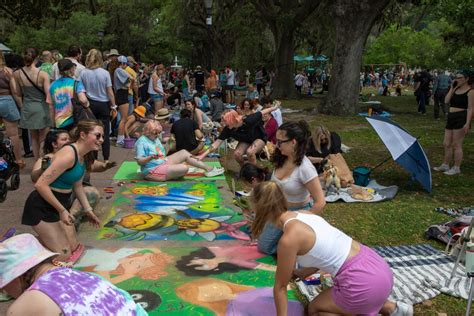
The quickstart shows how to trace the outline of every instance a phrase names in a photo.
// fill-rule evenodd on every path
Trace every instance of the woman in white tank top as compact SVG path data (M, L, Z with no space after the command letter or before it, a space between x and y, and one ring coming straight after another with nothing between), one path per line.
M278 315L287 315L287 287L292 277L297 276L303 279L315 273L320 270L331 274L334 280L334 286L321 292L309 305L309 315L316 315L321 312L337 314L358 314L375 315L379 314L399 316L404 315L413 315L413 306L400 302L392 302L387 300L393 287L393 276L389 266L378 254L371 249L359 243L325 221L322 217L306 211L293 212L288 211L287 202L278 184L272 181L259 183L252 191L251 200L252 206L256 213L255 219L252 225L252 236L258 239L268 221L284 231L278 243L278 260L274 288L274 299ZM295 270L296 262L302 269Z

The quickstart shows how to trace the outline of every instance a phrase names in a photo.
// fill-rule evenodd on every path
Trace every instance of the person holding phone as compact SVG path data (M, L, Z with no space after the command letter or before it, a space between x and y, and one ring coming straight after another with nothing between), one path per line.
M456 74L455 78L445 99L445 103L450 105L446 124L443 144L444 148L444 155L443 162L440 166L433 168L436 171L440 171L447 175L453 175L461 173L460 168L463 157L463 148L462 150L463 141L471 126L474 104L474 92L471 86L473 81L473 72L469 70L463 70ZM450 169L449 164L454 157L454 164Z

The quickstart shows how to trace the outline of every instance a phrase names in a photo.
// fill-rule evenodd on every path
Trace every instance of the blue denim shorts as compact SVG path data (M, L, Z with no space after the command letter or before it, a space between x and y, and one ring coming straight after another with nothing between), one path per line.
M150 97L152 101L159 101L163 100L163 96L160 94L150 94Z
M15 102L12 96L11 95L7 95L5 96L0 96L0 118L2 118L7 121L11 122L15 122L19 120L20 118L20 114Z

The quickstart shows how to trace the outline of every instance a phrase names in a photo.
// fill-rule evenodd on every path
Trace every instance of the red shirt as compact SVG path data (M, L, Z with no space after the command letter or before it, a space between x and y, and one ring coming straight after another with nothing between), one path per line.
M276 120L275 120L272 115L269 120L265 123L264 128L265 126L265 132L267 136L268 140L274 144L276 143L276 133L278 128L278 124Z

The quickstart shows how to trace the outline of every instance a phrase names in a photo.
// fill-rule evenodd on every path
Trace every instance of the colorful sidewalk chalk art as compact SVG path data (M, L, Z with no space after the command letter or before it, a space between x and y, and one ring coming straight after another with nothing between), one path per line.
M272 257L259 253L256 246L233 245L224 247L150 247L146 249L125 248L89 249L74 267L78 269L98 274L130 293L136 302L141 304L150 315L220 315L224 316L243 315L255 316L275 314L272 292L276 262ZM294 291L289 290L289 315L303 315L303 307L296 299Z
M226 206L214 182L190 183L165 183L139 182L139 183L125 183L114 196L115 200L110 214L98 236L99 239L144 240L189 240L194 241L205 240L209 241L233 239L250 240L248 234L244 232L246 221L238 214L230 208Z

